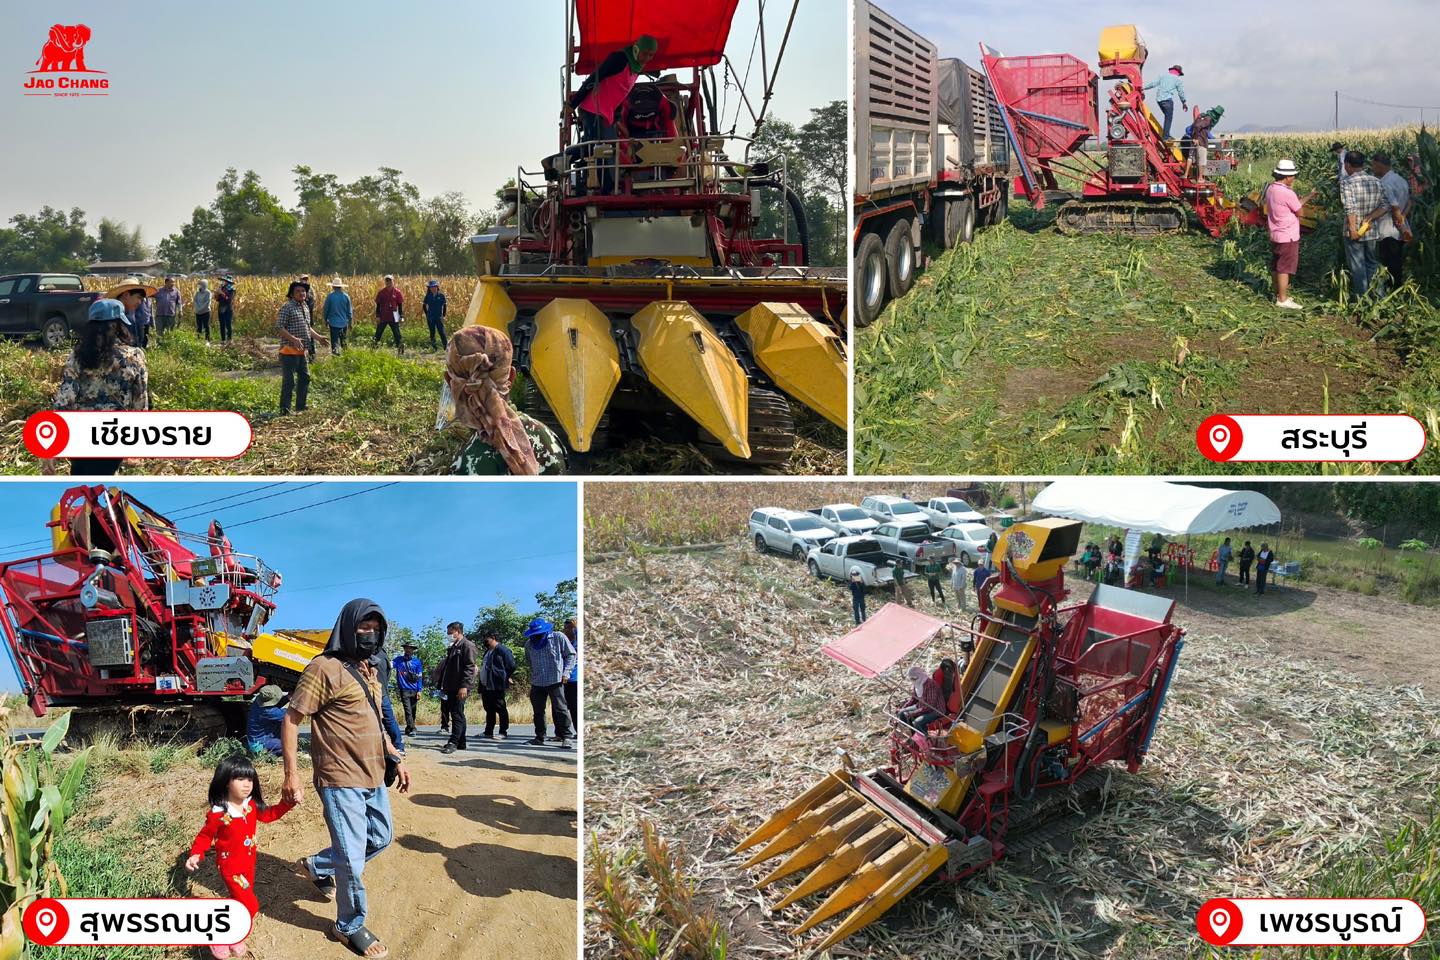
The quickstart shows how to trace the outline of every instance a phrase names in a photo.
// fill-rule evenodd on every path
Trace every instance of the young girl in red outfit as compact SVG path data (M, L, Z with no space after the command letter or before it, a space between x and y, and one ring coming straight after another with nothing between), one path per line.
M208 849L214 843L217 853L217 865L230 896L246 906L253 918L258 911L258 902L253 890L257 855L256 830L258 822L274 822L295 806L286 800L272 807L264 806L260 783L253 763L245 755L234 755L223 760L217 767L209 789L210 813L190 849L185 866L188 871L195 872ZM216 958L243 957L248 951L243 941L233 946L211 946L211 952Z

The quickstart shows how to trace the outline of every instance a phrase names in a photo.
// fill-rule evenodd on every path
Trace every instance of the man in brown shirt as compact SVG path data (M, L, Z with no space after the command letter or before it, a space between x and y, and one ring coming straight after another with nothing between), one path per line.
M397 761L399 791L409 792L409 775L402 755L395 751L384 734L379 705L383 692L370 658L383 648L387 622L382 609L370 599L355 599L346 604L337 619L325 651L307 665L292 695L281 733L284 764L283 798L297 804L304 795L298 768L298 725L308 717L311 723L310 746L314 784L319 795L331 840L329 848L301 860L301 869L322 892L337 899L337 923L326 932L359 955L374 960L388 956L388 950L365 926L367 907L362 875L365 863L386 849L394 832L385 778L386 754Z

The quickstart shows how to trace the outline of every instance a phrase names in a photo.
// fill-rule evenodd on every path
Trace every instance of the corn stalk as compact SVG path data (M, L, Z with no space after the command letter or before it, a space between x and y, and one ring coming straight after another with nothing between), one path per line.
M3 781L4 803L0 818L0 960L15 960L28 954L28 943L20 926L24 909L36 898L67 894L67 886L54 858L54 844L63 831L66 818L73 810L73 800L84 775L90 749L79 752L62 776L58 774L53 755L67 733L70 719L68 712L48 728L37 750L30 744L17 743L10 734L7 709L0 704L0 777Z

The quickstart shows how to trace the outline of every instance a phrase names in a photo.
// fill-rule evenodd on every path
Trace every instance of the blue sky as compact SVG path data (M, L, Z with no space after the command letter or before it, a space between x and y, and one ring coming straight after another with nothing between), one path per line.
M203 533L212 517L222 522L237 552L257 555L284 575L272 627L329 628L344 601L365 595L381 603L394 624L418 628L437 618L470 622L479 606L504 598L527 604L535 594L577 574L576 534L578 521L575 483L455 482L402 482L333 503L309 506L386 482L281 483L261 479L232 482L127 481L122 487L151 508L171 516L182 530ZM48 514L70 482L0 482L0 559L9 560L49 552ZM0 691L19 688L7 657L0 657ZM308 509L241 527L244 521L301 507ZM210 510L182 509L197 504L214 504Z
M1434 0L1366 0L1362 3L1320 0L1286 3L1256 3L1251 0L1153 0L1140 4L1124 0L1016 3L1011 0L966 0L954 3L931 0L881 0L879 6L939 44L942 56L957 57L976 67L980 41L1007 55L1071 53L1094 68L1100 30L1107 25L1136 23L1149 49L1147 77L1177 61L1184 67L1186 94L1204 109L1219 102L1227 108L1222 132L1250 124L1324 131L1333 127L1334 90L1371 101L1434 107L1425 116L1432 130L1440 118L1440 70L1434 69L1434 51L1440 44L1440 20ZM1341 101L1341 127L1373 127L1420 120L1419 112Z
M558 147L559 90L564 54L564 4L559 0L383 3L367 0L267 0L227 5L169 0L7 0L0 8L0 126L17 149L7 150L0 186L0 220L47 205L86 209L92 225L103 215L141 225L152 246L188 219L194 206L208 204L225 167L254 168L287 205L294 205L291 168L302 163L350 181L383 165L399 168L427 196L459 190L477 206L491 207L494 192L522 163L531 170ZM847 23L844 0L802 0L772 103L772 115L803 124L811 108L848 96ZM86 65L106 71L112 85L108 97L24 97L21 86L55 22L91 26ZM758 0L740 0L727 51L743 75L750 54ZM771 58L779 44L790 3L770 1L766 15ZM751 100L759 102L758 52L750 81Z

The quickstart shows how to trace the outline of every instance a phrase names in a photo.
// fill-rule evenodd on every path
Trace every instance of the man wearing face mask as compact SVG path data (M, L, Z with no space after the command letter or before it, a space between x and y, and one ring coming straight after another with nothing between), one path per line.
M360 956L376 960L388 956L388 950L366 927L367 900L362 878L365 864L388 846L394 833L386 783L386 758L396 762L396 778L401 793L408 793L410 782L403 755L389 743L381 718L384 693L374 659L382 661L387 622L382 609L370 599L355 599L343 606L324 652L307 665L295 689L281 731L284 770L283 797L298 804L304 795L298 768L298 725L308 717L311 723L310 746L314 784L319 795L331 841L330 847L300 861L301 870L325 896L336 898L337 921L326 933Z

